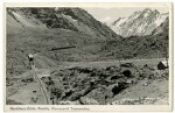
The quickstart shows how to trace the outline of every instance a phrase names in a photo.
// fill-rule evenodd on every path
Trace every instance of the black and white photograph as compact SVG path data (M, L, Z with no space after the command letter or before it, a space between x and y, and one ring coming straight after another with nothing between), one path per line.
M110 105L170 105L170 90L169 86L170 78L170 47L170 15L170 9L165 4L165 7L152 7L148 6L126 7L98 7L92 7L76 6L72 7L68 6L42 7L5 7L6 17L6 84L6 105Z

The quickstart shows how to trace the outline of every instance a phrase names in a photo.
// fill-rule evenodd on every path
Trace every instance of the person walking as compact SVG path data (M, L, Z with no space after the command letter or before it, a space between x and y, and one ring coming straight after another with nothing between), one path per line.
M29 67L31 69L33 69L35 67L34 60L34 55L32 54L28 54Z

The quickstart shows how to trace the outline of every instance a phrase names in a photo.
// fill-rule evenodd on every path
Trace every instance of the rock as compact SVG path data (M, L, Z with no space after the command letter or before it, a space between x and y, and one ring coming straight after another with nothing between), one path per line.
M130 67L134 67L134 64L130 63L124 63L126 64L121 64L120 67L125 67L129 68Z
M165 61L160 61L157 66L157 69L160 70L164 70L169 67L168 66L167 64L169 64Z
M99 105L98 101L97 101L94 99L93 98L81 97L79 101L80 101L81 104L86 105Z
M25 83L30 83L34 81L33 78L28 78L20 80Z
M129 78L133 77L132 72L129 70L124 70L122 73L123 75Z

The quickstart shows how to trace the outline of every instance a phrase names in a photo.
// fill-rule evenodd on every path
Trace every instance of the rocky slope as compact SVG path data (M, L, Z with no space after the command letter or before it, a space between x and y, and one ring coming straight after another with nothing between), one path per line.
M36 74L40 77L47 90L48 94L49 100L53 102L52 104L61 105L123 105L137 105L168 104L168 69L162 70L161 74L158 69L157 71L156 65L160 59L148 59L150 60L128 61L131 63L117 62L88 62L84 62L77 64L71 66L61 67L50 70L36 70ZM27 72L23 74L22 73L21 77L12 81L8 82L7 93L7 105L39 105L48 104L44 100L40 87L32 77L32 72Z
M161 24L161 25L156 28L152 33L152 35L161 34L168 34L169 32L168 28L169 30L169 18L165 18L167 19L162 23Z
M128 17L121 17L119 18L111 24L111 28L118 34L124 37L135 36L142 36L149 35L159 26L165 21L168 16L168 13L162 14L160 12L156 10L152 10L147 8L142 11L138 11L133 13L133 14Z
M27 26L31 27L35 25L36 26L43 24L44 25L48 28L54 29L55 28L60 28L75 31L79 32L93 36L96 36L104 39L107 38L113 38L117 36L110 28L98 21L94 18L87 12L84 10L80 8L69 8L63 7L65 8L19 8L11 9L11 15L21 23L26 26Z
M123 39L116 41L110 41L106 43L106 47L105 45L101 50L101 56L111 58L119 59L123 59L140 58L138 59L147 58L156 58L167 57L168 55L168 35L166 34L155 34L157 35L145 36L132 36L128 38Z

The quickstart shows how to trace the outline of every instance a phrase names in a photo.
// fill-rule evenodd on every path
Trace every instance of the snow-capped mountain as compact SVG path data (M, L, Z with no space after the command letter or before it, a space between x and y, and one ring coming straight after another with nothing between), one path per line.
M135 36L140 36L149 35L159 26L165 21L168 16L168 13L162 14L158 11L156 10L152 10L147 8L141 11L137 11L133 13L133 14L128 17L121 17L119 18L111 24L111 28L118 34L124 37Z

